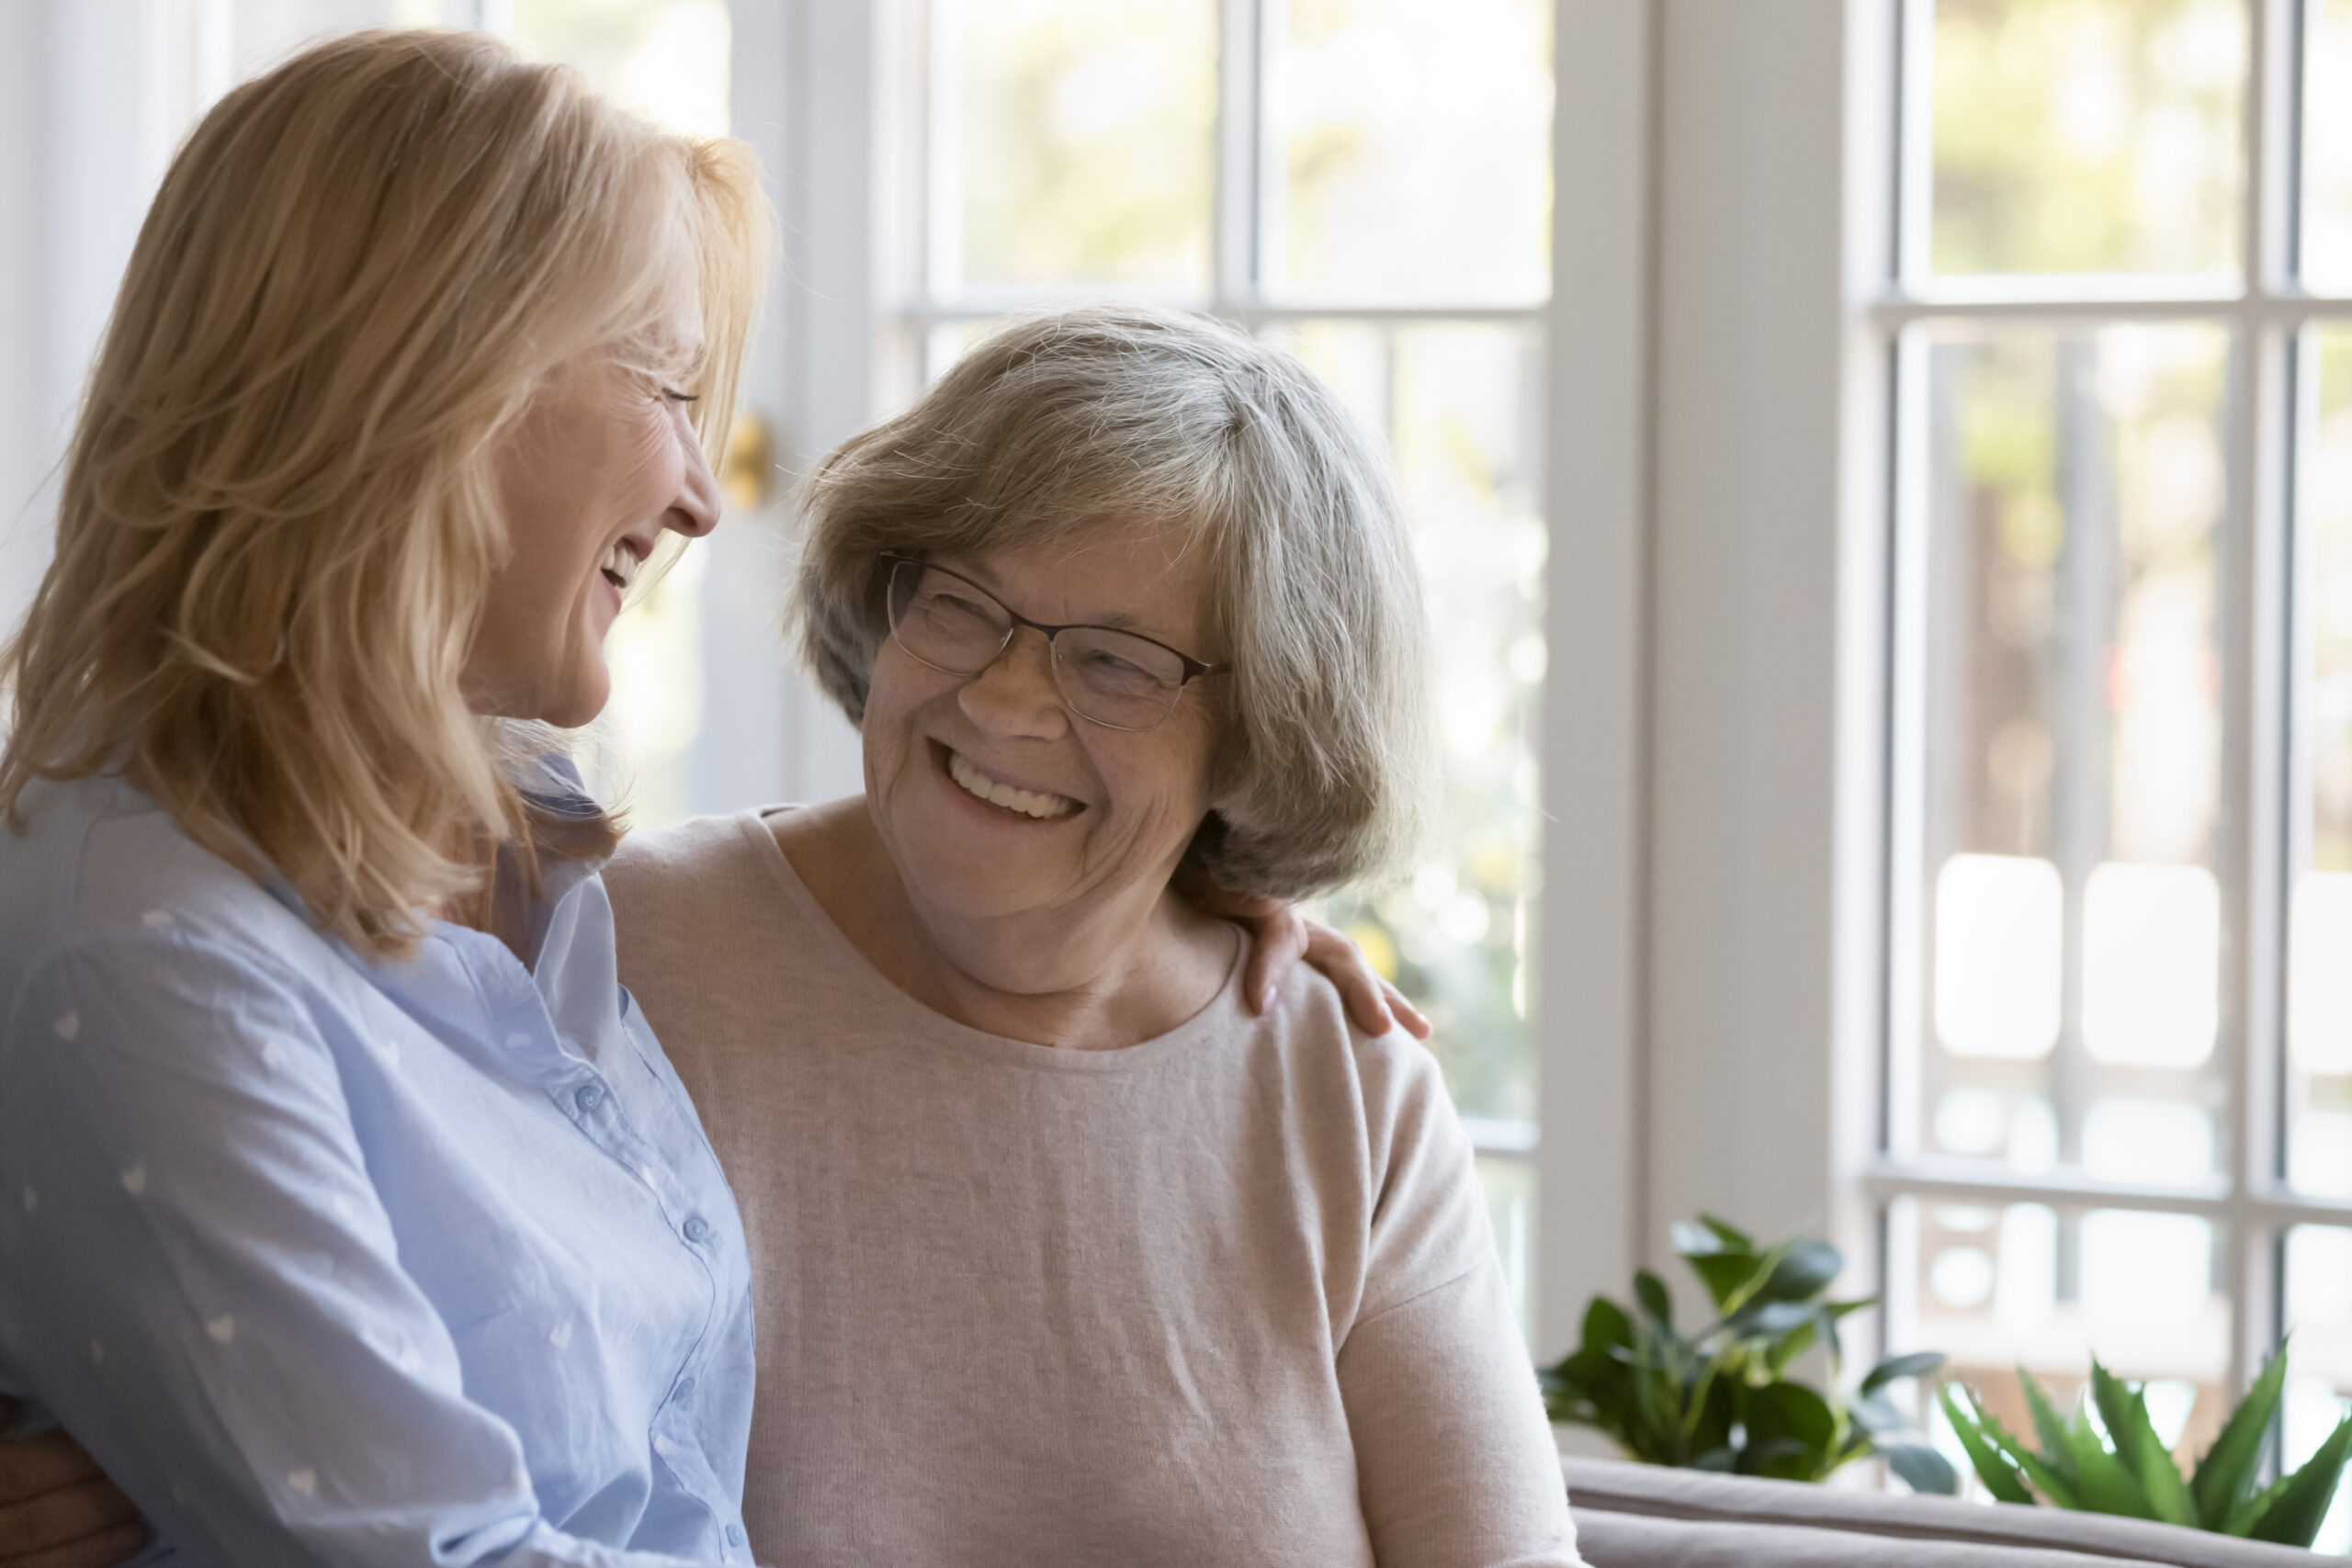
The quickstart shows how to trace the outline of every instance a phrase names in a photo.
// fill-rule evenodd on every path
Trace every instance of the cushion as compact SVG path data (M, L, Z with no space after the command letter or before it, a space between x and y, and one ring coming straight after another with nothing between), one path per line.
M1895 1562L1925 1568L2280 1568L2321 1561L2313 1553L2138 1520L2053 1509L1857 1490L1571 1457L1562 1461L1581 1550L1592 1568L1841 1568Z

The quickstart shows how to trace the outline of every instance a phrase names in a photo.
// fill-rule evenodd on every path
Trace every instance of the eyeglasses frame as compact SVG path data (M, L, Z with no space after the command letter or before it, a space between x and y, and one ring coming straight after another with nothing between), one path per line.
M1072 716L1098 727L1125 733L1141 733L1162 723L1174 712L1185 689L1199 677L1230 671L1232 664L1205 662L1158 639L1126 628L1093 623L1050 625L1035 621L1014 611L993 591L961 573L916 556L894 551L882 551L877 558L890 566L890 574L884 580L886 619L890 622L890 638L919 663L942 672L975 679L993 666L1023 627L1038 630L1046 638L1049 659L1057 673L1057 695ZM1060 632L1077 630L1107 632L1136 638L1178 658L1184 673L1168 710L1150 726L1140 728L1114 725L1078 711L1060 690L1060 664L1053 641ZM889 582L900 566L912 565L947 576L984 595L1008 616L1012 623L997 650L978 669L962 672L934 663L914 651L899 637L895 618L888 615Z

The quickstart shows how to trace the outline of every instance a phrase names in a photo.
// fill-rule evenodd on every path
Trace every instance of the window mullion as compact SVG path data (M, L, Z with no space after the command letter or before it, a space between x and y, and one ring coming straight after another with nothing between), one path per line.
M2224 690L2222 702L2224 821L2233 825L2219 850L2230 861L2224 884L2239 941L2224 976L2224 1013L2233 1037L2229 1216L2222 1258L2223 1284L2233 1309L2229 1387L2241 1395L2278 1341L2279 1241L2256 1206L2277 1183L2287 842L2290 605L2288 580L2292 342L2301 322L2272 306L2291 295L2298 54L2295 0L2251 0L2242 256L2246 295L2236 323L2236 393L2231 409L2229 506Z
M1266 0L1217 0L1219 44L1214 208L1212 218L1212 310L1234 314L1259 299L1261 206L1263 77L1267 27Z

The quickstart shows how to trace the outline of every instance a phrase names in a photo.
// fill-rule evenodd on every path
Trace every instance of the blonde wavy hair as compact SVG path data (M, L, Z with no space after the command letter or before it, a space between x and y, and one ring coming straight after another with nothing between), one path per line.
M569 69L527 62L493 39L449 31L349 35L312 49L224 96L179 151L144 221L89 381L63 470L54 556L27 618L0 658L14 721L0 763L0 810L18 830L30 782L125 770L209 851L290 883L321 929L377 954L410 951L432 906L487 899L495 863L608 848L619 830L608 818L563 824L527 807L504 774L515 732L470 713L458 684L487 588L507 548L492 459L549 373L591 354L694 384L698 434L716 466L762 281L769 220L747 147L671 135L596 98ZM699 267L707 349L698 367L660 364L655 322L683 243Z

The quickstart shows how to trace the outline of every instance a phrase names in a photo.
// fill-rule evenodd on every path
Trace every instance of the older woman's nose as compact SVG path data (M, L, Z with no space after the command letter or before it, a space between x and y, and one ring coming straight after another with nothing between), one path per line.
M969 719L999 735L1047 739L1058 737L1069 725L1053 671L1050 648L1044 635L1030 627L1016 627L1011 640L989 665L966 682L958 694L958 701Z

